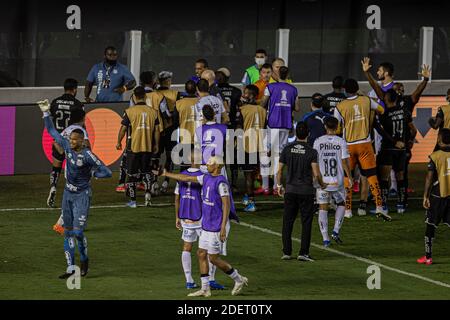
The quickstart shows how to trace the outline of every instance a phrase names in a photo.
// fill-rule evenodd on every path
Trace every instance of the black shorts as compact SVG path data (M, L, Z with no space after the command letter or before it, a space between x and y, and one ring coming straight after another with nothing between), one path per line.
M65 154L63 151L62 155L55 147L53 143L52 146L52 157L57 160L61 162L63 162L65 159Z
M442 222L450 227L450 197L444 198L437 197L433 196L430 196L430 207L427 211L426 223L437 227L441 221Z
M378 166L391 166L395 173L396 172L401 172L405 170L406 164L406 150L398 150L390 149L392 150L386 149L381 149L378 155L377 156L377 162Z
M141 173L145 174L146 173L151 173L152 167L152 153L150 152L142 152L136 153L129 151L127 151L127 174L130 175L135 175Z
M173 141L171 140L172 136L172 134L175 130L175 128L171 127L166 129L161 133L160 137L159 152L161 155L164 151L166 154L166 156L171 157L171 152L173 148L177 145L177 141Z
M240 165L241 170L245 172L253 172L258 170L260 165L259 157L259 153L257 152L253 153L249 153L245 152L245 162L241 164ZM237 158L236 161L238 161Z

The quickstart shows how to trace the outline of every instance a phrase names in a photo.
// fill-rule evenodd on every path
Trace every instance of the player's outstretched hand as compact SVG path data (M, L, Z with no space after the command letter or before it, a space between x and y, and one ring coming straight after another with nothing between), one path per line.
M422 77L426 78L430 78L431 74L430 66L425 64L422 67L422 69L420 75L422 75Z
M50 104L48 100L49 99L47 99L40 101L36 102L37 106L38 105L42 112L48 112L50 108Z
M366 57L365 56L361 62L362 68L364 72L365 72L369 71L372 66L370 63L370 58Z

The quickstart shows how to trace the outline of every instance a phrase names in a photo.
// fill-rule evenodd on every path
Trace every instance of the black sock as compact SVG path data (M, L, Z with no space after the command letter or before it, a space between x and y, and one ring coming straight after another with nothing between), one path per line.
M360 200L359 207L361 209L366 210L367 206L367 201Z
M132 201L136 201L136 182L128 182L127 185L127 189L129 193L129 195Z
M381 196L383 203L383 205L387 205L388 196L389 192L389 181L385 180L381 180L380 182Z
M425 252L426 256L428 259L432 257L432 244L434 239L435 233L435 227L431 225L427 224L425 236Z
M62 169L61 167L57 167L53 166L52 169L52 171L50 175L50 186L52 187L56 187L59 177L60 174Z

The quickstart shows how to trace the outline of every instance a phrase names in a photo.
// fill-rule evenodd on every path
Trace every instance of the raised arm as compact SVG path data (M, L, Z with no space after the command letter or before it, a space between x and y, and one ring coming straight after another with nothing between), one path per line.
M380 86L377 82L373 77L369 71L372 66L371 64L370 66L370 58L366 57L365 56L361 62L362 68L362 69L365 75L368 80L371 87L373 88L379 99L384 100L384 96L385 94L382 90Z
M428 65L423 64L421 74L423 78L423 81L417 86L415 90L411 95L411 99L414 105L415 104L419 101L419 100L429 80L431 73L429 65Z
M44 123L46 128L48 132L52 137L55 141L57 143L65 150L66 150L70 149L70 145L67 139L64 138L55 128L49 112L50 106L48 100L44 100L42 101L38 101L37 103L43 113Z

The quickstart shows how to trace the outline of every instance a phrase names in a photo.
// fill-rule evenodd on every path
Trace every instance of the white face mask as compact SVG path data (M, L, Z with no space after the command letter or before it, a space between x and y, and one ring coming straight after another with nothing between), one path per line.
M255 58L255 63L259 66L263 65L266 61L266 59L264 58Z

